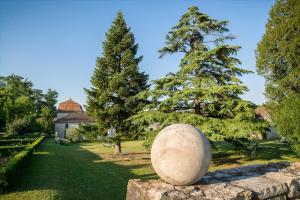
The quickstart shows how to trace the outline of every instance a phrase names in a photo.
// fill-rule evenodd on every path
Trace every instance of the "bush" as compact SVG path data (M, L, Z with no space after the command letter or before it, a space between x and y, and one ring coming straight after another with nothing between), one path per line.
M21 139L23 138L20 138L16 139L0 139L0 147L3 146L9 146L9 145L13 146L25 144L30 144L36 140L36 138L27 138Z
M83 140L81 135L77 128L76 128L70 127L72 128L68 128L66 131L66 138L69 139L72 143L76 143L81 141Z
M68 145L72 142L70 140L66 139L59 138L55 138L55 142L62 145Z
M300 102L300 94L292 94L287 97L274 109L273 116L276 127L281 135L285 137L291 145L295 152L300 156Z
M6 134L0 139L36 139L42 134L38 132L34 133L26 134L19 135L13 134Z
M18 169L18 168L20 165L33 151L42 141L45 137L46 136L42 135L34 142L29 146L28 146L21 151L8 161L1 166L0 171L0 191L4 191L3 190L8 184L13 176L13 175Z
M17 153L26 147L28 145L17 145L15 146L0 146L0 157L8 157Z
M27 121L24 119L18 119L14 120L10 125L9 123L9 127L8 132L11 134L19 134L24 133L25 128L26 130L27 125Z
M151 147L155 138L157 135L159 131L146 131L142 134L146 134L147 136L147 137L143 144L144 147L149 150L150 148L151 150Z
M33 115L29 115L22 118L16 119L8 125L8 133L13 134L25 134L31 132L31 133L33 132L40 131L41 129L34 116Z

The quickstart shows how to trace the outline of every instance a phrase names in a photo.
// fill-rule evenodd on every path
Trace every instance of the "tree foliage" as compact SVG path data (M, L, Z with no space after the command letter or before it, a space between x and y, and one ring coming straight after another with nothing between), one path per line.
M33 88L33 84L28 80L21 77L13 74L5 77L3 76L0 77L0 131L5 131L13 133L20 133L38 131L42 131L40 121L46 120L44 114L43 110L47 109L51 112L51 116L47 119L49 123L53 123L53 120L55 116L55 107L57 96L57 92L53 90L48 90L47 94L43 94L41 90L35 89ZM51 131L48 128L47 131ZM54 131L51 129L52 133Z
M53 121L56 116L56 109L55 105L57 102L58 93L54 90L48 89L47 93L44 96L44 106L42 106L41 111L41 116L40 120L42 128L42 131L50 134L54 134L54 121Z
M239 77L251 71L238 67L241 63L235 56L240 48L239 46L234 46L226 44L225 42L235 38L229 32L227 26L228 22L214 19L203 13L201 13L197 7L193 6L181 17L177 25L173 27L167 35L165 46L159 50L160 58L168 54L179 53L183 56L180 63L179 70L175 73L170 73L159 80L155 80L153 89L141 93L140 96L144 98L149 97L151 102L143 111L131 118L137 124L141 127L145 127L154 122L160 122L164 126L175 122L187 123L201 128L208 137L212 140L222 140L225 138L249 138L253 134L259 134L265 127L264 123L256 119L254 111L255 107L253 103L241 99L240 96L246 92L247 88L242 82Z
M277 107L277 111L273 114L274 122L276 123L278 131L279 131L281 135L287 138L296 152L300 155L300 94L295 94L295 93L291 95L290 95L283 99L283 101Z
M148 76L142 72L139 72L139 68L138 66L142 59L142 56L136 56L138 48L133 34L127 26L122 13L119 11L112 25L106 34L106 39L103 43L103 50L102 57L98 57L96 61L96 67L92 76L91 81L92 87L89 89L85 89L87 96L87 112L94 118L97 123L99 130L102 134L106 134L108 129L111 127L115 128L117 132L117 142L120 142L121 136L128 136L131 128L131 124L125 121L130 117L139 111L145 105L145 100L136 98L136 95L147 88L147 82Z
M275 4L271 9L269 13L270 17L266 25L266 31L257 47L256 63L258 73L266 78L266 84L265 93L268 101L267 103L271 110L271 115L280 134L287 138L297 152L300 154L300 132L299 128L300 98L300 37L300 1L296 0L277 0Z
M296 0L277 0L275 4L271 9L269 13L270 17L266 25L266 31L257 47L256 58L256 64L258 73L266 78L266 88L265 93L270 103L278 103L283 98L291 93L300 93L300 15L300 1Z

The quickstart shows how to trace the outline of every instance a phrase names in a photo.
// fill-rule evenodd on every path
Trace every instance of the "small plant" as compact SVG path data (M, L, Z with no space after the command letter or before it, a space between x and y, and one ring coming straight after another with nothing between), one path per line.
M72 142L70 140L66 139L59 138L55 138L55 142L62 145L68 145Z
M72 143L76 143L82 141L83 139L80 133L77 128L68 128L66 131L66 138L70 140Z
M158 131L145 131L145 133L147 136L147 137L143 144L144 147L149 150L150 148L151 150L151 147L155 138L158 133Z

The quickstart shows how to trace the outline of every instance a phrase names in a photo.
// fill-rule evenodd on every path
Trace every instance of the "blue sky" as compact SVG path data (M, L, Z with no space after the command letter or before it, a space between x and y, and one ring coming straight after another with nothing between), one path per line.
M203 12L216 19L229 21L230 32L238 38L230 43L243 47L237 56L242 62L242 67L255 71L255 52L256 46L264 33L269 11L275 0L228 0L224 1L218 0L180 1L162 0L150 1L125 1L67 0L16 1L12 0L1 0L0 5L0 75L8 75L12 73L26 77L34 83L35 87L45 91L49 88L57 90L59 94L59 102L71 98L82 104L86 103L86 98L82 88L90 88L90 78L95 66L95 60L97 56L101 56L102 44L105 38L105 34L115 17L118 10L123 11L127 24L132 30L139 45L139 55L145 56L139 68L149 74L151 80L162 77L169 72L174 72L178 70L178 65L181 57L177 55L171 55L159 60L157 51L164 45L166 35L172 26L176 25L181 15L185 13L188 7L195 5ZM250 88L243 98L258 104L264 103L264 79L256 74L243 76L242 80Z

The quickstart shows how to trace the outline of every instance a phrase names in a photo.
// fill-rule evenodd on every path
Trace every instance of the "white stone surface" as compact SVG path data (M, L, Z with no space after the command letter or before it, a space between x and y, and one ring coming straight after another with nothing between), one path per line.
M156 137L152 146L151 153L151 160L153 168L160 177L160 178L169 183L175 185L190 185L200 180L204 176L208 169L210 163L211 157L211 152L209 143L205 136L196 128L190 125L184 124L173 124L161 130L159 134Z
M66 125L67 124L68 124L68 128L79 128L79 123L55 123L55 133L56 133L58 138L65 139Z

